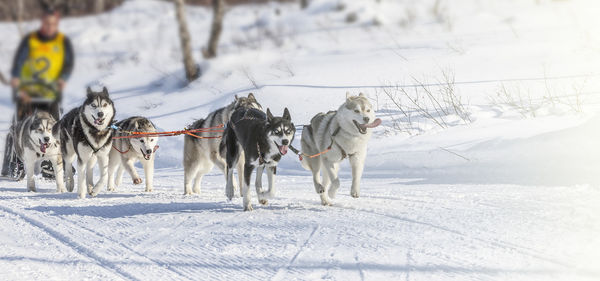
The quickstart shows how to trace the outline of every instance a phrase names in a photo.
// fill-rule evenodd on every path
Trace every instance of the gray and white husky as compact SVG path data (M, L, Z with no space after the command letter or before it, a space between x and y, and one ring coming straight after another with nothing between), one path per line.
M71 167L73 161L77 158L78 186L79 198L85 198L86 192L95 197L103 187L106 186L108 179L108 172L109 154L111 149L113 132L109 125L113 122L115 111L113 103L105 86L101 92L93 92L88 86L86 99L82 105L72 110L63 117L55 126L54 131L58 131L60 135L61 149L66 167ZM69 168L65 169L66 177L66 183L68 191L72 192L74 188L73 170ZM93 168L97 160L101 175L99 181L93 186Z
M119 186L122 182L123 171L127 170L132 179L134 184L141 184L142 180L134 167L134 163L139 160L144 168L144 173L146 180L146 192L153 192L153 180L155 152L158 147L158 136L149 135L136 138L126 138L114 139L109 157L108 176L108 191L114 191L116 186ZM157 132L155 125L146 118L137 116L128 118L117 123L115 125L124 131L135 132ZM114 136L131 136L126 132L117 132ZM116 178L112 178L116 171Z
M183 157L184 173L184 194L189 195L193 193L199 194L201 190L201 181L203 176L210 171L215 164L225 174L226 168L226 164L225 160L219 151L219 145L221 141L219 138L197 138L187 135L184 137L184 153ZM251 93L246 97L239 97L235 96L235 100L230 104L211 113L205 119L197 120L188 129L209 128L227 124L230 119L233 112L239 108L252 108L263 109L257 101L254 95ZM241 159L237 166L239 186L241 190L241 183L243 179L243 153ZM223 134L212 132L199 132L193 134L204 137L217 137Z
M363 171L368 141L372 134L371 128L377 127L381 123L381 119L376 119L372 106L366 97L361 93L357 96L352 96L347 92L345 103L341 105L337 111L331 111L327 113L319 113L311 119L310 125L304 125L301 142L303 153L310 155L314 155L324 151L331 147L329 151L314 158L303 157L302 163L303 167L312 172L315 189L320 196L323 205L332 205L331 201L335 196L340 184L338 176L339 164L343 159L348 158L352 169L352 184L350 192L352 197L358 198L360 191L360 182ZM321 171L323 181L321 182L319 175Z
M27 187L28 191L36 191L34 176L35 167L43 160L49 160L54 168L56 178L57 192L65 192L63 173L63 162L61 153L60 144L53 133L52 128L56 124L56 120L47 112L43 111L36 111L35 113L18 123L13 127L14 145L17 156L24 164L27 180Z

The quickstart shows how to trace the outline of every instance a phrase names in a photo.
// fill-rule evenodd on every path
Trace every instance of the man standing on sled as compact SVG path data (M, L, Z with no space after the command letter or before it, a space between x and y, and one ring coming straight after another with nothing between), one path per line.
M60 13L51 7L44 7L41 19L41 25L39 29L26 35L19 45L14 58L11 74L10 84L13 90L13 101L17 104L13 124L31 114L36 110L48 111L56 120L60 119L61 109L62 92L72 71L74 63L74 57L73 48L68 37L58 30ZM23 166L15 156L12 148L13 142L11 135L9 134L6 141L5 152L2 170L2 176L9 176L15 179L20 179L23 175ZM44 162L41 167L44 177L53 177L52 167L49 162Z

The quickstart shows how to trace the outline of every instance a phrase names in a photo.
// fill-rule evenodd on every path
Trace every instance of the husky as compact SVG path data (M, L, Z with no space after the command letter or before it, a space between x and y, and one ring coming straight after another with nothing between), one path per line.
M114 191L116 186L119 186L122 182L123 171L127 170L133 181L133 184L141 184L142 180L134 167L134 163L138 160L142 163L146 180L146 186L145 191L149 192L153 191L153 183L154 163L155 157L154 153L158 148L158 137L155 135L148 135L137 138L122 138L113 140L112 148L109 155L108 174L108 191ZM155 125L146 118L137 116L125 119L114 124L123 131L132 132L157 132ZM115 133L115 136L131 136L125 132ZM116 178L113 177L116 170Z
M285 107L282 117L274 117L268 108L266 114L261 110L250 108L240 108L234 111L227 125L221 145L221 153L226 155L227 168L226 173L227 178L226 191L227 198L231 201L234 191L232 168L242 161L240 155L244 154L244 163L242 189L244 211L252 211L251 199L249 190L252 171L257 168L255 183L259 203L264 205L268 203L267 199L273 198L275 192L274 181L277 165L282 156L286 154L295 134L295 127L291 120L290 112ZM269 187L268 191L262 191L262 173L266 167Z
M199 194L201 190L201 181L203 176L210 171L215 164L225 175L226 165L225 159L221 155L219 149L219 145L221 141L217 137L223 135L212 132L199 132L194 134L200 136L209 138L197 138L192 136L186 135L184 139L184 153L183 157L184 175L184 195L190 195L193 193ZM254 95L251 93L246 97L239 97L235 96L235 100L230 104L211 113L204 119L198 120L188 127L191 129L206 128L213 128L223 124L227 124L233 112L239 108L254 108L262 110L261 106L257 101ZM240 195L243 177L243 160L244 154L239 154L241 160L237 166Z
M373 133L370 129L381 125L381 120L375 116L372 106L366 97L361 93L357 96L353 96L347 93L345 103L340 106L338 110L318 114L311 119L310 124L303 127L301 143L303 153L307 155L314 155L325 152L317 157L303 157L302 166L312 172L315 190L320 196L322 205L332 205L331 199L335 197L340 184L338 176L339 164L343 159L348 158L352 169L352 183L350 193L353 198L358 198L360 194L360 182L363 171L368 141ZM319 175L321 171L323 180L321 183Z
M50 161L56 172L56 180L57 192L65 192L63 173L63 161L61 153L60 142L53 133L53 127L57 122L47 111L36 111L35 113L16 124L13 128L12 133L14 137L14 146L17 156L24 164L26 174L28 191L36 192L36 187L34 178L35 168L37 164L44 160Z
M55 126L53 131L60 134L61 150L66 167L71 167L73 162L77 157L78 184L77 182L79 198L86 198L86 191L93 197L97 195L102 188L107 185L108 177L108 172L109 154L111 150L113 131L109 126L112 124L115 113L114 103L113 103L105 86L101 92L93 92L88 86L87 91L87 96L83 104L67 113ZM72 192L74 188L73 169L65 168L67 191ZM101 176L98 182L93 186L93 168L97 160Z

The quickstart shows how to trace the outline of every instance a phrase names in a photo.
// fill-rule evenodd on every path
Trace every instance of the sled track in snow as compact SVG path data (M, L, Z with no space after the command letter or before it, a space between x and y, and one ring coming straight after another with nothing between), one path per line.
M308 236L305 241L298 250L295 254L289 261L286 267L285 268L286 272L281 267L271 278L271 280L277 280L275 281L284 280L284 276L287 272L291 271L293 265L300 254L304 251L316 232L319 228L319 227L320 226L316 225Z
M152 277L160 277L164 280L181 280L181 274L177 272L165 267L149 258L140 254L128 247L93 231L88 228L79 226L68 220L61 218L47 217L43 218L58 221L56 225L66 226L65 223L70 225L68 228L69 235L52 227L47 223L42 222L40 218L36 218L25 214L12 208L0 205L0 209L8 213L18 216L28 223L48 234L64 245L75 250L78 253L96 262L99 266L111 269L125 280L146 280ZM129 257L128 262L132 260L141 267L150 267L153 269L145 276L138 276L131 273L123 268L127 263L120 264L113 261L109 258L114 256L118 259L125 257ZM98 252L83 244L75 241L76 237L88 240L92 240L99 241L103 247L102 252ZM111 256L109 257L103 257L103 255ZM75 239L68 236L75 236Z
M491 241L476 237L471 236L461 232L441 226L426 222L423 222L404 217L382 213L370 210L367 210L337 205L332 206L335 207L348 210L358 211L362 213L368 214L381 217L386 217L390 219L398 220L414 224L425 226L470 239L477 242L502 249L510 249L520 254L555 264L567 268L571 268L571 265L548 258L542 256L536 253L531 253L529 249L514 244L501 241Z
M28 223L46 233L64 245L75 250L78 253L89 258L94 261L100 266L107 266L112 269L113 269L116 274L119 275L125 279L132 280L139 280L125 271L115 265L109 261L97 255L92 251L59 232L55 230L43 223L22 213L0 205L0 209L6 212L14 215L19 217Z

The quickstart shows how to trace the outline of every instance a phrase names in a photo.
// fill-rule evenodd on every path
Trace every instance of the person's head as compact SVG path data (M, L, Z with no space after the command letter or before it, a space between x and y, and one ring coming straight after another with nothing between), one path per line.
M45 36L50 37L55 35L58 31L59 22L60 18L60 15L58 11L51 9L45 9L42 14L41 18L41 22L40 33Z

